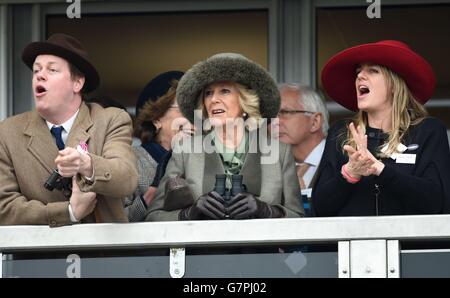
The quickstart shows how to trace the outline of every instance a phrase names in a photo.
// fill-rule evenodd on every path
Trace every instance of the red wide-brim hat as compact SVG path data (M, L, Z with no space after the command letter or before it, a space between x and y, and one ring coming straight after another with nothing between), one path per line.
M388 68L400 76L406 83L416 100L423 104L430 99L434 91L436 83L435 75L430 64L422 57L409 48L409 46L399 41L391 40L386 40L378 42L360 45L344 50L335 55L327 62L322 71L321 78L323 87L328 95L334 100L346 108L353 111L357 111L357 97L355 84L357 67L363 63L371 63L384 66Z

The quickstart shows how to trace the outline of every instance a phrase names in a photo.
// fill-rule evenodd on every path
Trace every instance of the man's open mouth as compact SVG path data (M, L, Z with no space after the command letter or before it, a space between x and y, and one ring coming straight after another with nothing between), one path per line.
M40 96L44 95L47 91L48 90L44 87L40 85L38 85L37 87L36 85L35 92L36 96Z

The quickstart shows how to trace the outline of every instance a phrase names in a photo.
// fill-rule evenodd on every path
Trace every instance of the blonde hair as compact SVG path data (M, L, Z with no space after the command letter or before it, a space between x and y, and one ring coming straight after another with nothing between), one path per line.
M262 117L260 111L260 99L255 90L248 88L243 85L233 81L228 82L233 85L238 89L239 95L239 103L242 110L246 113L248 118L254 119L258 128L262 121ZM200 97L198 101L197 109L201 109L204 118L208 118L207 112L203 102L205 87L201 93L200 92Z
M428 114L425 108L416 100L403 79L398 75L389 69L381 65L377 65L380 69L382 74L386 80L387 92L390 96L389 100L392 102L391 118L392 122L391 130L387 132L389 136L385 144L381 145L381 147L387 146L387 150L383 153L379 153L380 157L386 157L397 152L397 147L401 142L410 127L421 122ZM356 127L360 126L364 135L366 132L366 128L368 125L368 119L367 112L360 110L356 115L353 121ZM355 148L356 148L356 143L349 130L346 131L347 137L343 144L343 145L347 144Z

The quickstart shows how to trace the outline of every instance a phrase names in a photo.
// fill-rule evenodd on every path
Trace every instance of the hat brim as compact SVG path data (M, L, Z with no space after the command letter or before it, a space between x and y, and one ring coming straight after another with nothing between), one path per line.
M45 55L45 54L58 56L66 60L75 66L84 74L85 78L85 84L84 89L88 92L95 90L98 86L100 82L100 78L96 69L89 61L74 52L70 51L65 48L51 43L45 42L32 42L23 50L22 57L23 62L32 70L34 62L38 55Z
M248 59L240 55L233 55L229 56L220 54L211 57L206 60L196 64L184 74L179 83L177 89L177 102L183 115L194 124L194 111L197 107L200 94L203 89L208 85L217 81L230 81L239 83L254 90L257 94L260 100L260 113L263 118L275 118L280 107L280 95L276 83L268 72L259 65Z
M388 68L397 74L404 80L411 92L419 102L423 104L431 98L436 84L435 76L431 66L426 60L411 50L393 45L379 44L366 44L347 49L335 55L327 62L322 71L321 78L323 87L328 95L339 104L352 111L358 111L356 89L355 84L357 67L362 63L371 63L384 66Z
M160 74L155 77L149 82L147 84L141 92L138 98L136 106L136 110L135 115L138 116L140 111L148 101L152 101L156 102L161 96L165 95L172 86L172 82L176 80L176 82L180 80L184 73L180 71L169 71Z

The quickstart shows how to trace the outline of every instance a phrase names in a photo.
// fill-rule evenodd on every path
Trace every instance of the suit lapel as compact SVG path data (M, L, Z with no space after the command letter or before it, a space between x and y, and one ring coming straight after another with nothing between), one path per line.
M314 188L318 175L319 170L318 167L317 167L315 172L310 183L308 188Z
M50 173L54 170L55 166L54 161L58 153L58 149L55 142L45 121L37 112L34 112L28 124L23 132L26 135L30 137L27 147L27 149L42 165Z
M30 137L27 149L48 171L50 173L54 170L55 166L54 161L58 153L58 149L45 121L37 112L34 112L28 124L23 132L26 135ZM92 120L90 116L88 107L82 102L79 113L72 127L65 145L71 147L76 148L80 141L84 141L87 142L90 137L88 130L93 124Z
M80 107L80 110L70 131L66 142L66 146L74 148L82 141L87 143L90 137L90 133L87 131L91 128L93 124L89 111L89 109L83 101Z

